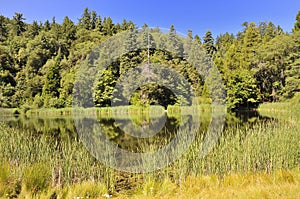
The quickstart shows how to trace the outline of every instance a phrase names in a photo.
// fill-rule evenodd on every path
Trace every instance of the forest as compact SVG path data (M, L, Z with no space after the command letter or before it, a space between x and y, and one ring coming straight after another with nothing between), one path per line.
M126 18L120 24L85 7L77 22L66 16L60 23L53 16L52 20L28 22L23 14L15 12L14 17L0 16L0 126L0 198L213 198L296 198L300 198L300 154L299 150L300 128L300 10L295 15L294 27L287 32L272 22L244 22L239 32L216 35L208 29L204 35L198 35L189 29L185 36L176 31L176 27L170 24L169 28L150 27L146 24L140 27ZM162 84L154 83L141 84L143 79L152 78L154 74L161 79ZM224 103L229 111L225 113ZM197 69L201 64L203 71ZM193 106L196 100L199 106ZM105 68L97 67L102 64Z
M11 19L0 15L0 107L7 108L58 108L71 107L75 78L81 63L86 59L90 52L102 42L116 34L129 30L136 30L140 28L131 21L124 19L122 23L114 23L110 17L103 17L87 8L76 23L66 16L62 23L57 23L54 16L50 21L26 23L26 16L17 12ZM191 29L187 31L186 40L201 46L211 58L221 73L227 94L226 99L227 107L231 110L237 110L247 107L255 107L262 102L273 102L294 100L299 102L300 84L300 10L296 15L294 27L290 32L284 32L281 27L270 22L261 22L257 24L253 22L244 22L241 27L242 30L235 35L227 32L215 37L209 29L204 36L194 35ZM168 52L156 50L157 45L174 45L175 26L171 25L169 31L165 35L165 44L159 44L151 43L150 56L151 62L167 64L187 78L196 90L197 99L202 103L207 103L211 101L208 89L203 80L185 60L182 46L187 45L180 40L176 40L175 50L182 56L175 56ZM95 84L93 92L93 99L95 107L105 107L110 105L110 101L116 81L125 71L139 63L147 61L147 50L138 50L123 55L116 62L111 64ZM146 85L136 91L129 104L139 105L159 103L165 106L178 103L178 99L168 90L159 85ZM123 45L131 45L138 42L147 42L147 34ZM158 28L151 28L150 39L155 32L162 31ZM148 99L142 99L145 92L147 92ZM140 29L149 29L145 23Z

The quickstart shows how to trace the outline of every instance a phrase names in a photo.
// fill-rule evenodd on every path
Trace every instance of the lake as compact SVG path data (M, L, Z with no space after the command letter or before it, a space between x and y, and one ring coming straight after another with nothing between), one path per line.
M159 147L173 139L179 129L185 126L198 126L197 134L202 134L207 131L212 120L210 113L204 113L195 120L192 116L186 115L185 116L171 115L165 114L158 116L150 116L145 114L128 116L115 119L108 117L97 117L97 122L107 138L115 144L123 149L136 152L145 152L145 146L139 146L141 143ZM22 115L20 116L10 116L0 117L0 121L5 123L12 127L38 134L46 134L60 141L78 138L78 128L76 128L76 121L85 122L93 121L95 119L83 116L75 117L71 115L61 116L30 116ZM262 116L256 111L246 111L233 114L227 114L224 123L224 130L227 128L241 128L246 125L250 125L260 123L264 123L267 121L273 121L276 119L270 117ZM148 135L141 135L146 131Z

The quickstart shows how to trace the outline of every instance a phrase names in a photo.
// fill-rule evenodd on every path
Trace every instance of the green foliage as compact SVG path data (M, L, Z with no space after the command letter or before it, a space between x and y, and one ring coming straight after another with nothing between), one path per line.
M26 28L24 27L26 26L25 21L24 23L25 18L23 18L23 14L19 13L15 13L15 15L13 17L12 23L13 27L12 25L12 30L14 35L19 36L24 32L25 32Z
M300 19L300 10L297 14L293 32L289 34L283 32L282 28L270 22L262 22L257 25L252 22L243 23L244 29L235 36L229 33L222 34L214 38L212 31L207 31L203 39L203 45L198 34L193 37L192 30L189 30L186 38L181 38L177 35L175 27L171 25L168 34L156 34L162 32L157 28L149 28L146 24L142 27L140 37L135 36L139 30L133 22L125 19L120 23L114 23L110 17L102 17L95 12L85 8L77 24L66 16L61 24L57 23L54 16L52 21L26 23L22 13L16 13L11 19L0 15L0 107L67 107L72 106L72 100L73 90L78 93L78 88L73 88L76 75L80 67L91 51L103 41L120 32L128 30L123 48L128 52L112 63L107 59L108 55L102 52L100 61L109 65L107 69L97 81L88 85L92 85L92 93L82 89L84 97L94 100L85 106L109 106L115 85L119 78L127 71L138 65L148 63L148 39L150 62L169 66L189 81L195 91L197 97L210 98L209 86L204 80L203 74L199 74L186 58L196 53L190 50L197 45L196 51L205 57L202 48L211 57L221 73L228 95L228 105L232 108L251 106L257 103L292 99L300 90L299 85L300 43L299 39ZM131 100L131 104L143 104L164 103L164 106L178 103L180 96L176 99L165 89L156 85L148 85L138 89ZM90 77L83 75L81 82L88 81ZM125 93L121 93L116 100L121 101ZM235 83L245 88L239 90ZM137 49L138 44L144 47ZM160 49L166 49L170 52L165 52ZM93 69L88 67L88 71Z
M212 33L209 29L205 34L205 36L203 38L203 45L206 50L208 54L212 55L216 50L214 44L214 39L212 35Z
M0 85L0 106L4 108L14 107L15 105L15 104L12 97L13 97L13 96L15 92L15 88L10 84L4 85L3 83L1 84Z
M79 25L88 30L91 28L91 14L88 8L86 8L85 7L84 12L82 16L79 20Z
M0 15L0 42L6 41L4 40L7 38L8 34L8 21L10 20L5 17L4 16Z
M115 29L115 25L113 23L111 18L109 17L105 18L104 19L102 25L102 31L104 35L112 36L116 31Z
M32 39L39 34L40 28L40 27L37 21L33 21L33 22L32 24L28 26L28 31L25 33L29 35L28 36Z
M243 68L249 69L254 68L258 61L258 57L257 50L261 42L261 36L260 36L258 28L257 28L255 23L251 22L247 28L246 29L243 38L241 49L241 51L243 55L241 65L242 69Z
M234 72L228 81L226 86L227 94L227 104L230 110L231 109L236 109L254 107L260 102L260 96L256 81L252 76L250 72L244 69L245 70L236 71Z
M102 73L102 75L96 85L95 88L94 98L95 104L98 107L102 107L109 106L111 103L110 98L111 100L111 96L114 90L114 87L116 83L118 75L118 70L114 67L112 66L110 67Z
M61 78L59 72L59 63L60 61L58 56L55 61L51 64L46 73L46 77L45 82L43 89L43 94L47 96L48 95L51 97L58 97L59 95L58 88L59 90L60 84L60 80Z
M293 31L297 31L300 30L300 12L299 10L296 16L296 22L295 22Z
M68 50L73 42L76 38L76 31L77 29L73 21L72 21L67 17L64 18L61 28L62 40L62 41L66 43L67 45Z
M174 25L171 25L170 28L169 32L167 36L166 46L169 51L173 53L173 56L178 57L182 57L183 55L183 45L181 41L179 39L176 34L176 31Z

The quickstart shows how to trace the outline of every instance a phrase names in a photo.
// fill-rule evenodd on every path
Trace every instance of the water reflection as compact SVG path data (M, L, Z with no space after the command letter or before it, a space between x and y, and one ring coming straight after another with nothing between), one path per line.
M254 111L254 110L252 111L243 111L227 114L226 119L226 125L228 126L237 125L241 125L250 124L250 127L252 123L253 124L260 123L276 121L278 119L269 116L265 116L261 115L258 111Z
M179 128L183 125L190 126L194 123L198 122L199 124L198 134L206 133L212 120L211 115L212 114L206 113L200 116L197 122L194 117L189 116L177 117L176 115L168 116L168 115L157 117L140 117L116 119L110 118L104 118L98 117L97 121L101 128L105 133L106 138L113 142L117 146L130 151L139 152L146 150L154 150L165 145L174 138ZM9 117L0 117L0 121L5 123L12 127L30 131L38 134L42 133L61 140L78 138L78 134L75 127L74 118L71 116L47 117L38 117L34 116L30 117L22 116L13 116ZM226 115L225 129L231 126L241 126L246 124L250 124L269 121L274 121L274 118L261 116L258 112L253 111L249 112L239 112L234 115L230 114ZM138 135L131 132L139 132L138 128L142 129L147 127L156 126L157 128L157 124L160 124L159 128L159 132L151 132L149 137L135 136ZM89 118L85 117L79 118L83 122L88 122Z

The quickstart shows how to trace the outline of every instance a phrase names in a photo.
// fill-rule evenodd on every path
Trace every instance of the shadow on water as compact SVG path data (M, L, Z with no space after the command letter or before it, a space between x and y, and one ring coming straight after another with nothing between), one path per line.
M169 142L175 137L177 132L181 125L192 125L195 121L189 116L179 118L172 116L165 116L165 120L161 121L161 118L149 118L142 117L133 119L127 118L117 121L112 118L98 118L97 121L103 132L105 132L106 139L108 139L121 148L135 152L140 152L146 150L151 150L146 148L151 146L153 150L163 146ZM79 137L77 133L73 116L45 117L39 117L13 116L11 117L0 117L0 121L5 123L12 127L38 134L46 134L60 141L78 139ZM250 126L254 124L276 121L277 119L260 115L257 111L243 111L232 114L227 114L226 116L225 129L233 127L240 128L246 125ZM151 136L144 138L136 137L131 134L127 132L132 132L138 127L142 128L147 125L151 126L152 123L155 127L155 124L163 122L163 123L158 132ZM211 115L207 115L200 117L198 134L207 132L211 119ZM84 118L83 116L82 120L89 120L89 118Z
M262 123L278 121L278 119L274 117L265 116L261 115L258 111L254 110L248 111L244 110L246 111L241 111L232 113L228 113L226 117L226 126L235 125L239 125L243 126L244 125L248 125Z

